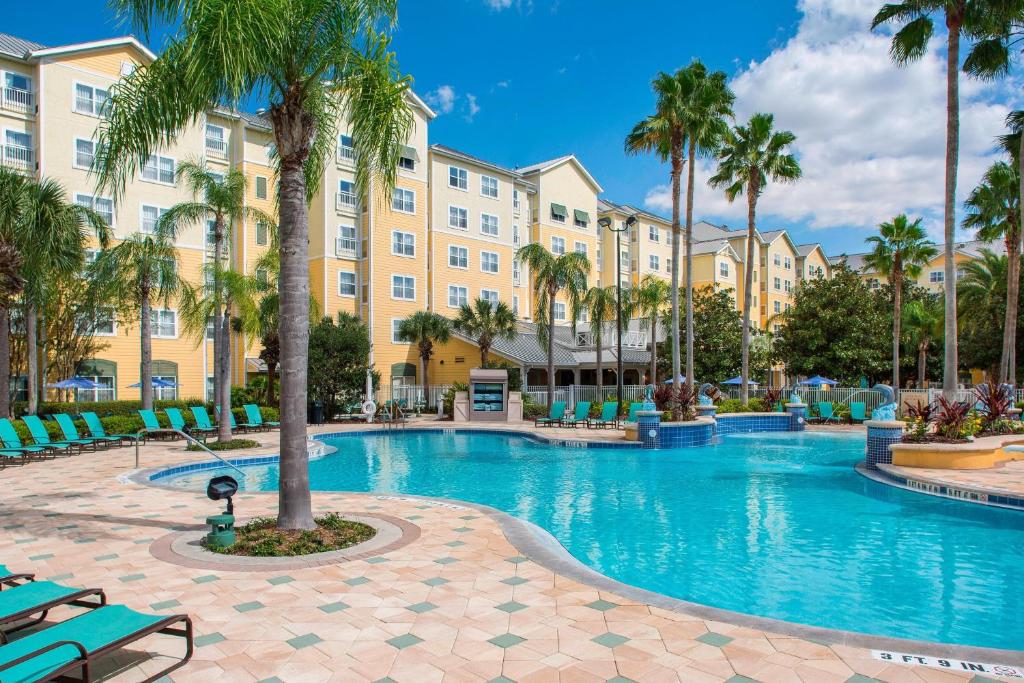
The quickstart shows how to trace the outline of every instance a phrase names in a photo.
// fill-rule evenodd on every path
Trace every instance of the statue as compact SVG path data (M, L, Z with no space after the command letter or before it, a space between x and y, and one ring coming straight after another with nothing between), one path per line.
M712 406L713 404L711 397L706 394L702 393L698 397L698 405L703 406Z
M896 415L897 405L895 401L895 393L890 386L882 384L877 384L871 389L882 394L882 403L872 411L871 419L879 421L896 421Z
M644 400L641 409L645 411L651 411L656 410L656 405L654 401L655 386L653 383L646 385L644 392Z

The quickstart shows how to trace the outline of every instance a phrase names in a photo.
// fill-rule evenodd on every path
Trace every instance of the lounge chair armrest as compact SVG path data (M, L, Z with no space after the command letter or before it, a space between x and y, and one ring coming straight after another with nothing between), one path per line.
M65 640L51 643L39 649L24 655L18 658L0 666L0 672L18 665L51 651L67 645L73 646L78 650L80 659L84 660L88 660L88 652L82 644L75 641Z

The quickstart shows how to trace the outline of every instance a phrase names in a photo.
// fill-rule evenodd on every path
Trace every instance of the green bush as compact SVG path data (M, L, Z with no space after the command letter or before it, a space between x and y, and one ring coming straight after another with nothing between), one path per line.
M119 400L117 401L82 402L45 402L40 404L37 413L43 415L62 413L77 415L84 411L91 411L102 417L114 415L132 415L143 406L140 400ZM154 401L154 409L160 411L168 407L177 407L188 416L190 406L207 405L202 399L194 398L180 400ZM27 405L23 402L18 402L13 407L13 412L17 417L27 413Z
M743 405L740 399L723 399L719 405L717 411L718 414L731 413L738 413L751 412L751 408Z
M528 396L523 395L523 418L526 420L531 420L540 417L546 417L550 410L545 406L538 403Z
M445 416L446 415L454 417L454 401L456 392L469 392L469 387L467 383L459 382L455 382L446 390L442 398Z
M764 400L759 398L753 398L748 401L749 412L771 412L773 408L766 405Z
M260 446L259 442L250 439L238 438L234 438L228 442L210 441L205 444L206 448L213 451L220 451L255 448ZM194 444L190 444L187 448L188 451L200 451L200 447Z

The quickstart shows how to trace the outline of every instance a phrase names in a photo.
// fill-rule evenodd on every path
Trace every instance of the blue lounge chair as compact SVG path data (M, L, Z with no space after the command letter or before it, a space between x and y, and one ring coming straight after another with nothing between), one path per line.
M168 418L169 423L172 429L178 430L184 432L186 432L187 424L183 415L179 408L166 408L164 411Z
M602 428L609 426L616 429L618 425L618 410L619 406L617 401L603 402L601 416L597 418L590 418L587 422L588 428Z
M146 442L143 434L117 434L107 435L100 419L95 412L82 412L82 416L92 436L98 438L115 439L122 445L125 441L134 442L139 441Z
M196 423L192 429L201 434L212 434L217 432L217 427L213 425L205 406L192 406L190 408Z
M41 623L51 609L60 606L73 606L91 608L99 607L107 603L104 592L97 588L82 589L63 586L49 581L31 581L0 591L0 643L7 641L7 634Z
M0 420L0 439L3 443L4 451L10 453L19 453L23 457L30 457L34 456L43 457L47 455L52 455L52 452L44 446L36 445L24 445L21 441L12 423L6 417Z
M851 421L860 423L865 421L867 419L866 414L866 404L863 402L850 402L850 417Z
M641 409L644 404L641 402L632 402L630 406L626 422L635 423L638 421L637 415L637 411Z
M26 415L21 418L27 427L35 444L41 446L48 448L54 451L71 454L76 451L81 451L82 446L86 444L84 440L80 443L64 441L52 441L45 426L37 415Z
M819 415L818 420L820 422L827 422L837 418L834 413L834 407L832 402L818 402L817 405Z
M228 413L230 426L233 431L254 431L258 428L249 422L239 423L236 420L233 412L229 410ZM219 419L221 416L221 412L219 406L216 409Z
M545 426L561 426L564 417L566 406L564 401L554 401L547 417L535 418L535 427Z
M92 446L94 450L100 444L106 445L119 440L108 437L82 437L78 431L72 419L69 415L61 413L62 414L55 414L54 418L62 430L65 440L72 443L79 442L85 442Z
M281 423L277 421L263 420L259 407L254 404L244 404L243 408L246 414L248 422L268 429L279 428Z
M576 402L574 413L572 417L563 420L563 425L568 426L575 427L579 424L588 422L591 403L590 401Z
M0 564L0 590L2 590L4 586L13 586L25 581L34 581L34 574L20 573L15 573L10 570L4 565Z
M155 411L148 409L139 409L138 412L143 421L146 432L155 436L162 437L166 439L172 439L177 438L176 433L161 425Z
M150 635L159 633L181 637L187 641L184 658L145 680L154 681L179 668L189 661L193 652L193 630L191 620L187 615L159 616L143 614L120 605L106 605L0 646L0 679L5 683L24 683L65 679L91 681L91 669L96 661Z

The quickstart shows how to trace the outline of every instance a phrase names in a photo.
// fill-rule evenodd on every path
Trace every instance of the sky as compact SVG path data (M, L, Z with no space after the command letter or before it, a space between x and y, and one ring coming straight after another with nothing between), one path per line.
M792 185L772 185L759 200L758 229L788 229L796 242L822 242L829 254L863 251L864 238L876 231L878 223L902 212L921 218L932 236L941 242L943 171L945 144L945 39L940 26L925 58L906 68L895 67L888 56L889 34L869 31L870 20L882 0L731 0L727 2L578 0L399 0L399 22L393 43L401 70L414 78L414 89L440 114L430 127L430 143L441 143L509 167L523 166L574 152L605 190L604 199L670 215L669 167L652 156L626 156L622 141L632 126L654 110L651 80L661 71L672 71L700 58L710 69L725 71L736 94L736 119L742 123L756 112L774 113L776 126L797 135L792 150L800 160L804 178ZM1010 109L1021 107L1019 68L1008 78L991 84L962 78L959 200L963 200L998 155L994 142ZM3 31L49 45L88 41L127 33L101 0L46 0L36 3L17 3L6 10ZM746 206L742 197L734 204L705 184L715 160L698 160L695 217L745 228ZM156 34L148 44L158 52L166 36Z

